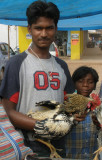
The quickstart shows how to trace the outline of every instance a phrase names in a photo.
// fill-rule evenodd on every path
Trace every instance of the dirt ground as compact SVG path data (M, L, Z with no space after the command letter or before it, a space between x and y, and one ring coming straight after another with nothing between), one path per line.
M62 59L67 63L71 74L73 73L75 69L79 67L84 65L85 66L93 67L98 73L99 77L99 83L98 81L96 89L98 93L99 91L102 79L102 50L101 52L100 48L96 47L94 48L86 48L86 50L85 50L83 55L80 60L71 60L70 57L59 57Z

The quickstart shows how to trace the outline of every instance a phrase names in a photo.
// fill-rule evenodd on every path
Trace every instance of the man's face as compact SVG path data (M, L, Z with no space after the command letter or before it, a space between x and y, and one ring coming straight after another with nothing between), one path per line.
M35 22L37 23L35 23L30 26L28 26L28 30L29 32L32 36L32 40L34 44L34 46L38 47L39 48L49 48L50 44L54 41L56 30L57 32L57 27L56 27L54 22L53 19L50 19L45 17L41 17Z
M88 97L90 94L95 88L95 83L91 74L87 74L84 78L79 79L75 84L76 90L77 88L77 93L82 95Z

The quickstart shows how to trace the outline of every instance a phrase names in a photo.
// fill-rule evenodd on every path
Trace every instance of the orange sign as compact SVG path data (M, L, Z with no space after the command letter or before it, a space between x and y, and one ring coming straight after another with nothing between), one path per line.
M72 39L71 43L72 41L72 45L78 45L76 44L80 41L77 39Z

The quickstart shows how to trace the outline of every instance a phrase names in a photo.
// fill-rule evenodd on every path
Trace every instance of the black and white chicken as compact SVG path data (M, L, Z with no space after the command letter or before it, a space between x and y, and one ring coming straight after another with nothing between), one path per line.
M60 102L52 101L43 101L35 104L38 106L47 107L47 110L32 112L33 111L29 111L27 115L33 118L38 120L35 125L34 130L34 135L37 139L39 141L43 143L49 147L51 151L51 158L55 157L56 158L61 158L57 153L55 148L51 144L49 141L53 139L58 139L64 136L69 132L71 128L74 124L74 115L75 113L79 113L80 115L85 112L83 111L89 110L87 111L92 110L92 109L95 103L96 106L96 100L91 97L90 98L82 96L83 95L73 94L67 94L65 98L65 100L63 104L58 103Z

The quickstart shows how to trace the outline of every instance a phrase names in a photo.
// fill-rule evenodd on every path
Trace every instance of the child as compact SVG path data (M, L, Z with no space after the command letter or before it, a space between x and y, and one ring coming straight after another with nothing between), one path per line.
M79 122L76 126L72 128L72 130L68 133L67 138L67 158L76 159L81 159L92 160L94 155L93 154L98 148L97 139L97 135L98 129L97 131L96 125L94 125L92 118L92 114L90 113L88 113L84 121ZM75 71L72 76L73 81L78 94L80 94L84 96L89 97L90 93L96 88L96 84L98 81L99 77L97 73L94 69L90 67L82 66L75 70Z

